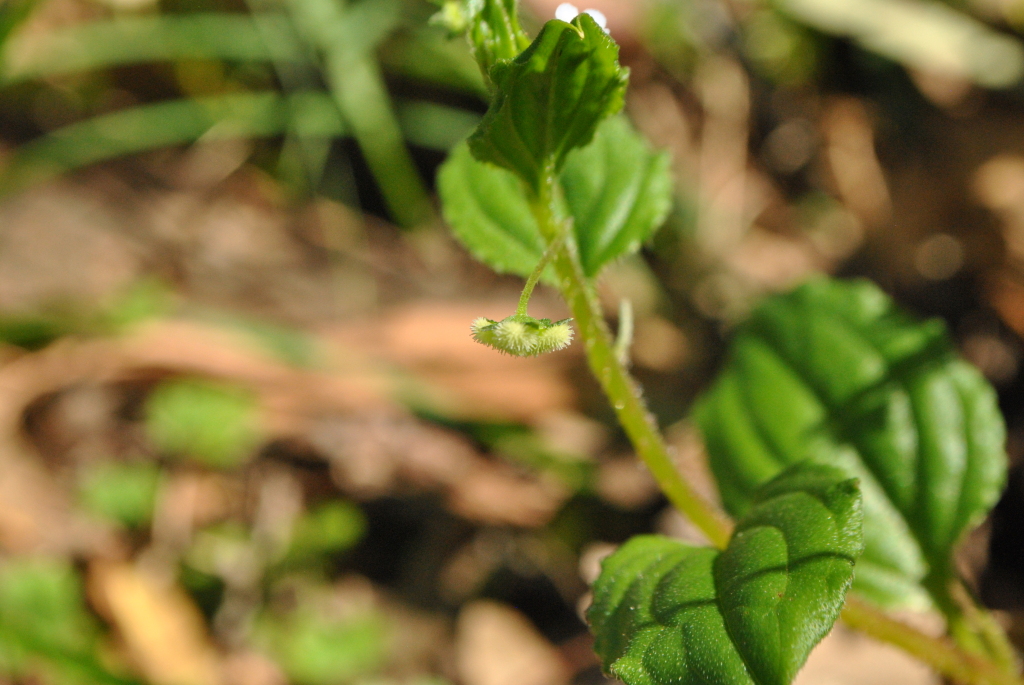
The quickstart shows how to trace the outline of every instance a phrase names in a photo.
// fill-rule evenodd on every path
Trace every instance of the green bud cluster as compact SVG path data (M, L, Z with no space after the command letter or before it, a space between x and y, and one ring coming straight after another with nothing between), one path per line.
M496 321L481 317L473 321L471 329L473 339L480 343L507 354L522 357L534 356L563 349L571 343L573 336L573 330L570 324L573 319L566 319L554 322L549 319L536 319L526 315L515 314L500 321Z

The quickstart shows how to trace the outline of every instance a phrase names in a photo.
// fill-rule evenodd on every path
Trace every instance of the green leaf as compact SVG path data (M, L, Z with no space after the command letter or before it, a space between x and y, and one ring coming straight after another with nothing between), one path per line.
M918 322L903 313L877 287L865 281L845 282L820 279L764 302L735 336L728 363L711 390L699 401L696 412L723 500L729 512L740 515L749 509L756 488L790 464L809 458L834 465L859 478L864 498L866 552L858 564L854 589L879 603L895 606L928 603L923 584L938 589L951 574L950 552L963 533L983 516L999 497L1005 478L1004 426L993 390L977 371L954 354L941 321Z
M636 536L605 561L594 589L594 601L588 615L595 637L595 649L608 671L629 685L681 685L713 683L724 685L787 685L801 668L812 648L826 635L838 617L852 579L854 561L862 551L861 506L857 484L834 468L804 464L792 468L759 490L747 516L740 520L727 549L721 552L658 536Z
M612 117L600 126L591 144L570 154L560 178L567 207L573 218L580 257L586 276L595 276L604 265L618 257L633 253L662 225L671 207L672 185L668 152L653 153L642 137L636 133L624 117Z
M671 205L671 180L668 154L652 152L641 136L635 132L624 117L611 117L599 126L591 144L569 154L559 182L564 192L567 213L574 217L574 231L585 273L592 278L610 261L635 251L660 227ZM446 219L459 239L477 258L501 273L514 273L527 278L543 255L544 244L522 185L513 173L474 159L467 146L463 145L455 148L441 170L438 181Z
M533 43L513 61L497 61L488 73L496 89L494 100L480 125L469 141L474 157L516 172L536 193L548 171L559 172L570 150L588 145L601 121L621 109L629 72L618 64L618 46L590 16L583 12L570 24L557 20L548 21Z
M355 3L341 3L334 0L288 0L285 4L301 36L321 54L324 79L333 98L377 183L389 212L400 225L411 227L429 220L433 215L433 207L423 182L404 140L381 69L374 52L378 44L394 31L402 18L402 4L397 0L371 0Z
M76 168L119 156L166 146L192 142L201 137L207 140L278 135L291 128L301 135L327 137L345 134L345 128L336 108L327 95L314 91L299 91L287 96L272 92L235 93L187 100L174 100L135 107L100 116L67 126L34 140L20 148L0 175L0 195L10 193Z
M481 68L485 77L489 78L492 67L500 61L514 59L530 45L529 37L521 29L518 21L517 0L471 0L467 3L470 12L468 36L473 54Z

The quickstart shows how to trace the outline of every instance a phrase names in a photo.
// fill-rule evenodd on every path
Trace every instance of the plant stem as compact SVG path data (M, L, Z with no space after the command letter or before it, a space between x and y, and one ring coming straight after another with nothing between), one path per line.
M691 520L716 547L723 548L728 544L732 526L728 519L693 490L679 474L653 417L645 406L639 387L617 357L610 332L605 322L593 286L583 273L576 250L576 245L569 235L569 223L558 217L554 210L554 173L550 174L532 203L533 212L547 244L555 246L553 261L559 288L571 311L582 339L590 368L606 393L627 436L671 503Z
M841 617L847 625L881 641L894 645L930 666L939 673L965 685L1022 685L1022 680L1017 676L1000 668L995 663L960 648L949 638L929 636L910 626L889 616L855 596L848 596Z
M936 606L946 617L948 635L965 651L972 652L992 661L1008 673L1016 673L1018 669L1016 653L1005 633L986 610L978 605L973 597L950 569L936 569L934 573L924 579L924 585L931 595Z

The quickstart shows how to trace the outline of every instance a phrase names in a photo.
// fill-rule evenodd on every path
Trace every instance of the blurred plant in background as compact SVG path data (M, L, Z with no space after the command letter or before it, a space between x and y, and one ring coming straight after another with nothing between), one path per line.
M476 347L465 330L472 317L507 314L518 285L477 268L441 231L433 197L436 166L478 124L489 90L464 40L452 40L432 15L456 12L458 4L405 0L1 0L0 5L0 494L0 683L308 684L536 685L603 683L578 612L600 557L632 534L657 530L693 538L694 530L666 508L584 375L578 350L521 363ZM1024 142L1021 138L1024 4L1013 0L591 0L606 16L632 74L626 109L637 128L672 160L674 203L665 229L638 254L611 264L599 287L608 318L634 327L631 361L685 469L702 479L701 447L686 413L720 361L723 336L763 294L787 288L815 271L870 276L912 309L947 318L963 352L1000 390L1015 465L1023 442L1020 364L1024 321ZM967 542L959 558L974 591L1002 611L1016 640L1024 633L1020 468L988 532ZM913 666L868 656L867 682L929 682ZM817 652L825 661L871 647L842 634ZM531 36L560 3L526 2ZM541 286L533 304L539 316L566 316Z

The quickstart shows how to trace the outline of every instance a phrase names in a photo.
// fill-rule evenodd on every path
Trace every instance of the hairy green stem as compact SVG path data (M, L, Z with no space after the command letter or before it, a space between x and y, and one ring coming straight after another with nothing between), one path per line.
M963 650L948 638L930 636L890 616L855 596L848 596L841 617L846 624L876 639L893 645L932 667L937 672L963 685L1023 685L1020 677L1004 670L991 661L980 656Z
M691 520L716 547L723 548L728 544L732 523L714 507L703 499L680 475L653 417L646 407L639 388L619 359L593 287L582 271L575 244L569 235L569 223L556 215L554 208L554 173L550 174L532 203L532 210L547 244L556 246L552 261L560 291L568 304L583 342L590 368L606 393L627 436L671 503Z

